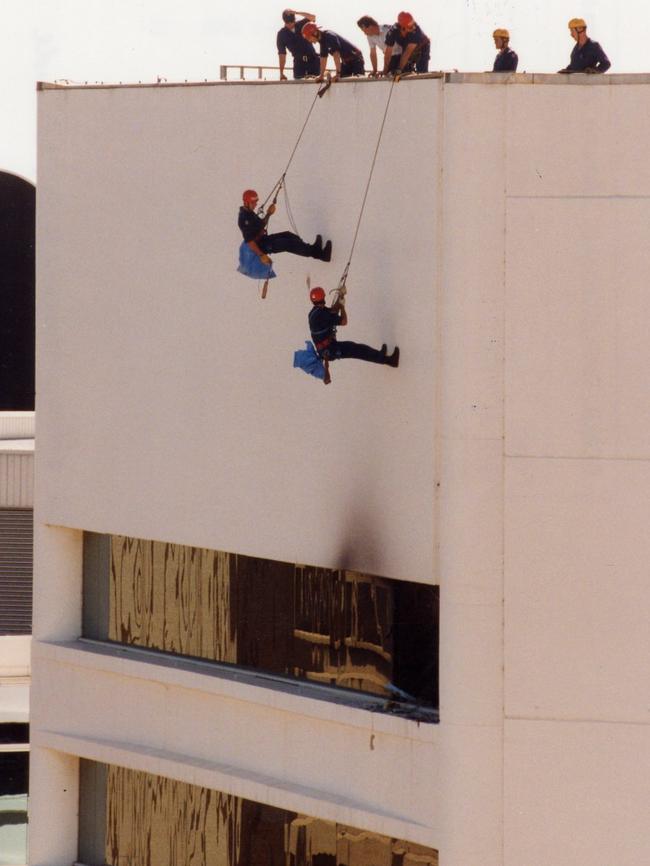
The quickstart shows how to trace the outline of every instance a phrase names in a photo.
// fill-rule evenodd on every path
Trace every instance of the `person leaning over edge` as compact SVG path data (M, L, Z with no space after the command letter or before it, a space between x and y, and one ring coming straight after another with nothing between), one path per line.
M310 22L303 26L303 36L311 43L320 43L320 74L317 80L323 81L327 64L327 57L331 54L334 61L336 72L334 78L345 78L354 75L365 75L365 68L362 52L354 45L333 31L319 28L315 23Z
M302 29L306 23L315 21L316 16L311 13L298 11L291 9L285 9L282 14L284 25L277 33L276 42L279 60L280 72L280 80L288 80L284 73L287 48L293 57L293 77L297 80L310 76L318 76L320 68L319 60L312 44L302 37ZM296 15L303 16L300 20L296 22Z
M366 15L357 20L357 24L362 31L367 37L370 49L370 59L372 68L371 77L375 77L383 74L383 63L382 70L378 72L377 54L378 48L381 52L384 59L386 55L386 48L385 37L391 26L388 24L379 25L375 19ZM392 53L388 62L389 71L392 72L398 66L401 53L401 46L396 43L392 48Z
M493 72L515 72L518 64L518 56L509 45L510 34L508 30L503 28L494 29L493 35L494 43L498 51L493 66Z
M557 72L566 74L577 73L604 73L610 68L611 64L607 56L599 43L591 40L587 35L587 26L585 20L578 18L573 18L567 23L572 37L576 42L571 54L569 65Z
M401 55L398 62L393 71L397 73L410 72L424 73L428 72L430 56L430 40L408 12L400 12L396 23L389 28L385 38L386 51L384 58L384 75L389 73L393 49L396 44L401 47Z
M243 204L240 208L238 218L238 225L242 233L244 240L250 248L259 258L262 263L268 265L272 264L268 253L288 252L296 255L318 259L327 262L331 261L332 243L329 239L323 248L321 235L317 235L315 244L307 244L297 235L289 231L272 234L267 234L267 225L270 217L276 210L274 203L269 206L266 216L262 218L255 211L258 201L258 193L254 190L250 189L243 192Z
M337 341L336 329L347 325L349 319L341 296L330 308L325 305L325 290L321 287L313 287L308 295L313 305L308 315L311 338L317 353L325 363L325 374L324 383L329 384L331 380L328 367L330 361L345 358L354 358L378 364L382 364L397 368L399 364L400 349L396 346L391 355L387 355L387 347L384 343L379 351L366 345L350 341Z

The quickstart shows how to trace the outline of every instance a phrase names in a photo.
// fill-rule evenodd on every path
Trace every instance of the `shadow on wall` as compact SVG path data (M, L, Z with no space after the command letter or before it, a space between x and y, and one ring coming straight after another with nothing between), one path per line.
M0 410L30 411L34 409L35 303L35 188L30 182L5 172L0 172Z

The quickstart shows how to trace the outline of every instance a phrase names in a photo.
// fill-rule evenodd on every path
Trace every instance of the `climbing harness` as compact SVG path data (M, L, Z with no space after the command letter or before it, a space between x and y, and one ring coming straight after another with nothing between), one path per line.
M337 299L344 303L346 288L346 283L359 231L365 208L368 194L380 146L385 125L392 95L395 84L398 79L394 77L391 83L390 89L383 116L367 182L353 239L348 260L345 266L337 288L332 291L337 293Z

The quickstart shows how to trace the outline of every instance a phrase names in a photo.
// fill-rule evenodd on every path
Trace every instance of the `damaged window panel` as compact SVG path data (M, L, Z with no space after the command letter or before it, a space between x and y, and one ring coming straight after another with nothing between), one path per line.
M418 710L423 710L423 720L433 720L426 711L438 707L439 587L346 571L287 563L205 549L119 536L84 534L84 637L201 659L377 696L383 702L376 708L418 716Z
M179 866L179 852L183 852L182 860L197 866L384 866L438 866L438 852L432 848L323 820L147 773L81 760L79 858L88 866Z

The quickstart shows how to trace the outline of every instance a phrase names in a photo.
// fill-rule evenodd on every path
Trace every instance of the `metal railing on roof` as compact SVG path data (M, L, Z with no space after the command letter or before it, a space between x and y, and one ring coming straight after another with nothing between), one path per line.
M237 70L239 75L235 76L240 80L250 80L250 76L246 76L246 70L256 70L256 78L259 80L264 80L268 77L264 73L268 71L275 73L270 77L274 79L279 78L280 71L279 66L249 65L220 65L220 80L226 81L234 79L229 78L229 70Z

